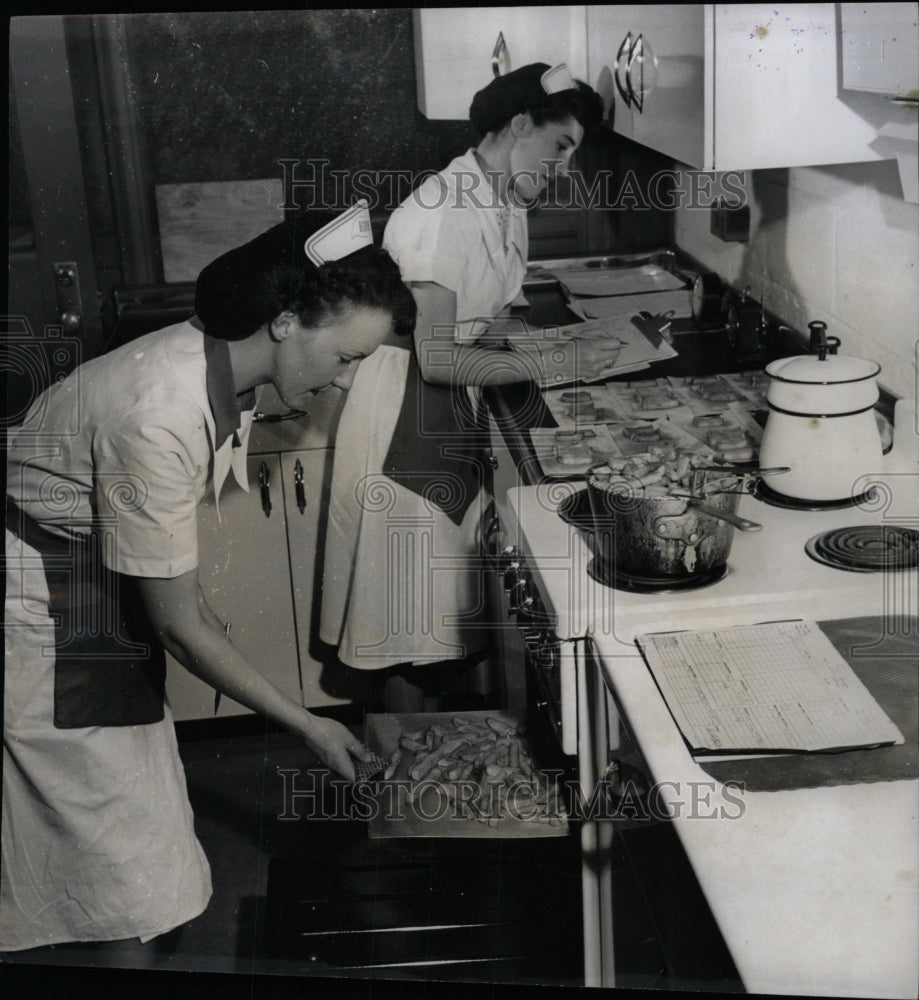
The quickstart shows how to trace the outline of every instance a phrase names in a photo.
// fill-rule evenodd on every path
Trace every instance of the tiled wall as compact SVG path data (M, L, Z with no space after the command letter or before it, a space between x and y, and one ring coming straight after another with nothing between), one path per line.
M752 295L789 325L804 330L809 320L826 320L830 333L842 339L842 353L869 357L882 364L881 382L899 396L917 397L916 361L919 350L919 205L903 201L895 160L868 163L755 171L746 173L745 186L751 211L750 241L743 243L725 243L710 234L710 210L684 206L675 217L675 243L740 289L750 285Z

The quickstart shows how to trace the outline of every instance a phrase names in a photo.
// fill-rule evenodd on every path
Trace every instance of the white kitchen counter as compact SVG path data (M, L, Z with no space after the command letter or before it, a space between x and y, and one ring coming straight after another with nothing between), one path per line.
M604 680L621 704L678 834L746 988L752 992L803 995L886 997L915 997L919 988L919 780L886 782L743 794L712 779L692 758L641 656L633 645L599 633L592 637ZM702 792L696 818L689 816L693 781Z

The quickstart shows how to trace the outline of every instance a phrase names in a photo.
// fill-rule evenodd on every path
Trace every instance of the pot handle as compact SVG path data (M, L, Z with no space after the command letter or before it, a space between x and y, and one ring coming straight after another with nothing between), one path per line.
M742 531L753 532L762 530L763 525L733 513L716 508L700 502L695 499L689 502L693 508L713 518L722 520Z

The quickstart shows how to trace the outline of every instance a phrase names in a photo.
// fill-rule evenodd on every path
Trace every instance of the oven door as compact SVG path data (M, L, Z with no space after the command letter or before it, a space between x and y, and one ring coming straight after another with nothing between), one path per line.
M744 992L743 984L664 806L657 802L652 778L627 720L613 693L604 685L592 642L583 642L578 672L582 696L579 701L579 775L581 788L585 949L585 984L643 988L706 989Z

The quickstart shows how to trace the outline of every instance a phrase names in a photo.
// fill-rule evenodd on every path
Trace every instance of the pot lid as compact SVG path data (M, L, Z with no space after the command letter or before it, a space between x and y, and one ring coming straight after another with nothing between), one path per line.
M774 361L766 366L765 371L771 377L779 381L813 384L831 384L861 381L875 377L882 369L878 363L862 358L843 355L828 355L822 359L815 355L803 355Z

